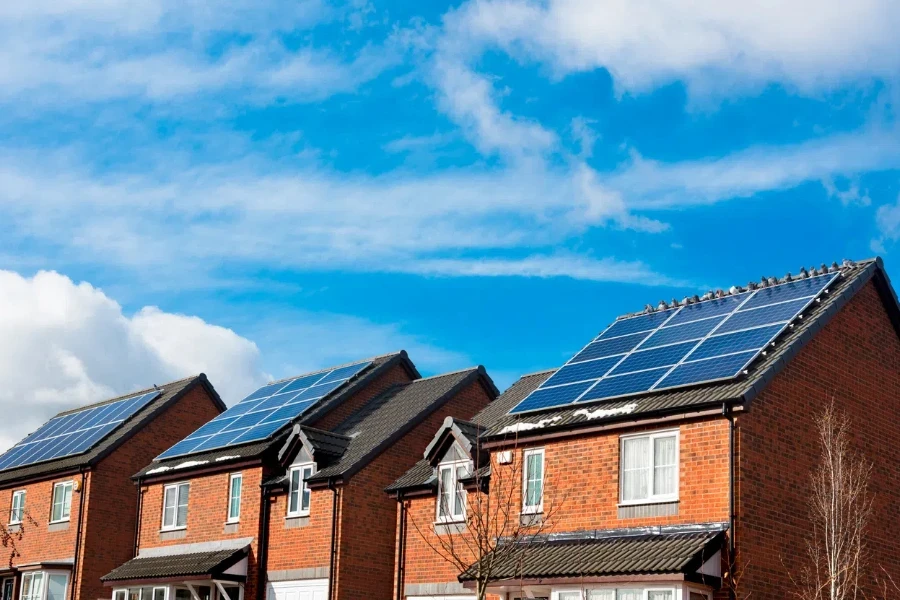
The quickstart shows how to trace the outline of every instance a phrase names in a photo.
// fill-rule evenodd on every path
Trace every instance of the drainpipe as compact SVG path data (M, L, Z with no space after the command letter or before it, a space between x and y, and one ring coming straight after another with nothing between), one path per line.
M405 572L405 554L406 522L407 516L402 491L398 491L397 497L399 506L399 523L396 579L397 583L396 596L396 600L403 600L403 595Z
M335 581L335 570L337 550L336 541L337 543L337 520L338 498L339 494L333 478L329 478L328 483L328 487L333 493L332 517L331 538L331 548L329 574L328 595L328 600L333 600Z
M142 478L137 478L137 489L138 491L136 503L136 518L134 532L134 538L133 557L136 557L139 551L139 547L140 543L139 539L140 535L140 528L142 517L142 500L144 492L142 486Z
M75 600L76 596L76 580L78 580L79 556L81 548L81 542L83 527L83 520L86 489L85 490L86 474L84 467L80 467L81 479L79 507L79 512L75 544L75 552L72 571L72 581L70 587L70 600Z
M728 565L729 575L733 584L729 586L730 596L732 600L736 597L733 582L736 561L735 560L735 486L735 471L734 467L735 453L735 422L733 411L727 403L723 403L723 414L729 421L729 533L728 537L729 543L729 554Z
M261 486L260 523L260 529L258 535L257 570L257 600L266 600L267 564L268 539L270 515L270 504L268 496L268 487L263 483Z

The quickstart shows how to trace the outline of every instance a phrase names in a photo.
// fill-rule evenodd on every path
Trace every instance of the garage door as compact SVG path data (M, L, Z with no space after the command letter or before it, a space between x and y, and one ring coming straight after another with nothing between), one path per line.
M328 581L327 579L317 579L315 580L306 580L271 582L269 586L268 600L326 600Z

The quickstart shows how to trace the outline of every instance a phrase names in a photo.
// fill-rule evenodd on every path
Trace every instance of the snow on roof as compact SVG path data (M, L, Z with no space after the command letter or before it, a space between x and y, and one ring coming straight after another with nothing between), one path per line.
M605 409L598 409L591 411L587 409L582 409L575 411L574 416L582 416L589 420L605 418L620 415L632 413L637 407L637 403L631 403L621 407Z
M161 466L150 470L145 473L145 475L149 475L174 470L188 468L205 464L209 462L208 460L190 460L171 466Z
M504 427L499 433L500 435L508 433L514 433L533 430L545 427L552 424L561 419L560 415L545 419L542 419L536 423L520 422Z

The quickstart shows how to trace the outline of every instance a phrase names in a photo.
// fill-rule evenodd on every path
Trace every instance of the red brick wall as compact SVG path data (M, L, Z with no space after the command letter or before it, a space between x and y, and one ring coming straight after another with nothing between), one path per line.
M364 598L388 600L392 595L394 564L396 502L384 493L383 489L418 461L444 418L451 415L469 419L486 405L491 399L480 383L476 382L468 386L434 412L421 423L377 457L340 489L338 545L339 555L337 567L336 600ZM312 490L309 524L301 528L285 529L286 493L273 497L267 569L276 570L327 567L329 563L332 509L332 491L326 490Z
M143 487L144 493L141 520L140 549L146 548L252 537L248 567L248 576L245 593L248 599L254 597L256 583L260 510L260 485L263 479L263 467L249 467L162 483L156 483ZM165 534L161 533L163 501L163 491L166 485L185 480L190 483L188 502L187 526L183 536L172 539L161 539ZM240 519L236 532L225 533L228 505L230 475L239 471L243 474Z
M728 521L728 422L721 418L656 427L647 430L669 430L677 428L680 433L679 500L678 515L671 516L618 519L619 480L619 439L622 434L639 432L643 429L631 429L548 441L543 444L524 444L513 450L514 463L509 465L493 464L491 490L495 498L513 498L511 510L518 515L521 495L521 461L524 450L530 448L545 448L545 511L553 515L546 531L568 531ZM409 503L409 532L407 537L406 584L455 582L459 571L428 547L440 547L434 529L436 498L432 496L411 499Z
M853 419L856 444L875 465L870 488L875 497L874 514L868 537L875 570L885 569L895 581L900 581L900 545L895 527L900 521L900 423L896 416L900 407L900 344L873 284L869 284L799 353L753 403L748 414L738 417L738 435L740 455L737 536L739 566L744 570L740 595L751 594L753 599L783 599L794 591L789 576L797 577L804 562L804 540L809 528L807 503L811 473L819 458L814 421L830 398Z
M309 425L313 427L324 430L329 430L342 422L367 402L387 388L396 384L410 381L411 377L407 371L401 364L397 364L375 378L364 387L332 409L316 421Z

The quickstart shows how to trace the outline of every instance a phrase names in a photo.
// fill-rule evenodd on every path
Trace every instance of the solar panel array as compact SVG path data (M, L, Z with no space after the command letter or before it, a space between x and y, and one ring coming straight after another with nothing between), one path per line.
M732 378L736 376L838 277L840 273L830 273L709 300L617 320L509 412L520 413L577 403L593 402L660 390Z
M200 428L161 454L156 458L163 459L264 440L298 417L319 400L338 388L370 364L370 362L362 362L270 384L259 389Z
M153 391L59 416L53 418L5 453L0 458L0 471L87 452L126 420L159 396L160 391Z

